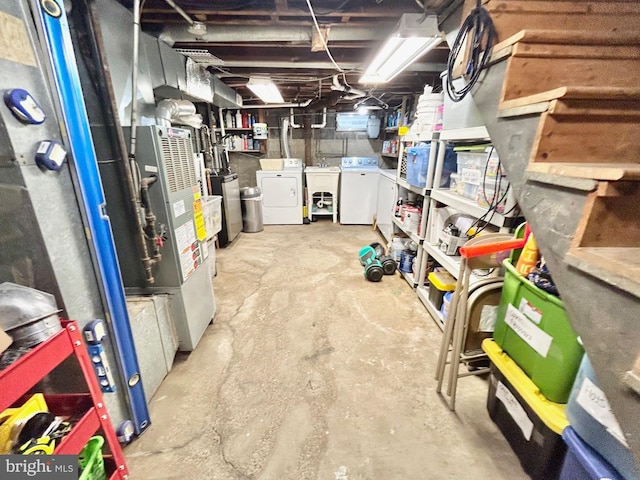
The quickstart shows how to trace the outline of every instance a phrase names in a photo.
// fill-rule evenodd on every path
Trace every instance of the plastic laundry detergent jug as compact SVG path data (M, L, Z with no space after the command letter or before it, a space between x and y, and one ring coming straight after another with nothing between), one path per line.
M404 241L400 237L395 237L392 242L389 251L390 256L397 262L399 263L401 259L401 254L405 247Z

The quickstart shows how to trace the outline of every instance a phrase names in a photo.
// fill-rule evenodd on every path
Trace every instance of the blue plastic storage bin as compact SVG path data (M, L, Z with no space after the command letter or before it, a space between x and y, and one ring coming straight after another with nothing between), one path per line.
M632 453L623 443L623 435L611 411L604 392L599 388L595 373L587 355L583 356L567 405L566 413L571 426L584 441L616 469L625 480L640 480L640 474Z
M409 147L407 149L407 168L406 177L409 184L423 189L426 185L426 178L430 154L430 145L425 146Z
M567 427L563 432L563 439L567 445L567 452L564 461L559 480L625 480L612 466L585 443L571 427Z

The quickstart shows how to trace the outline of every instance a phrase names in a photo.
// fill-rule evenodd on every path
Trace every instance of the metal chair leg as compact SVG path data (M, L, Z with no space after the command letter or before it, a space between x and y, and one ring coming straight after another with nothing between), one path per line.
M450 345L452 340L454 324L457 309L459 304L458 299L459 293L461 289L463 279L464 267L464 259L461 263L460 270L456 286L456 294L453 295L449 312L449 316L445 324L445 328L443 334L438 358L435 378L438 382L436 389L437 394L441 392L443 380L444 379L447 360Z

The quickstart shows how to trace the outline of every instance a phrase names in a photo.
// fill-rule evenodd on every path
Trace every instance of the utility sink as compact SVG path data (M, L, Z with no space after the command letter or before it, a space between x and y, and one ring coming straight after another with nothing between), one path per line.
M309 174L310 172L311 174L318 173L340 173L341 170L340 167L336 166L323 167L319 166L308 166L306 167L305 168L305 173Z
M305 168L307 191L307 196L308 218L312 220L312 215L324 214L333 216L333 222L337 224L338 200L338 191L339 179L341 170L339 166L309 166ZM331 208L321 206L326 203L327 198L331 198Z

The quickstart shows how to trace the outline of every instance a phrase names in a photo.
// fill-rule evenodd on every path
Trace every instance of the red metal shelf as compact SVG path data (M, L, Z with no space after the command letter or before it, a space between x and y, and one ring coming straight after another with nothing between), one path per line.
M82 371L89 393L56 394L45 392L45 398L50 411L56 415L72 417L74 424L72 430L61 442L55 450L55 454L79 454L91 436L101 429L106 441L106 445L111 453L107 461L109 479L126 480L128 473L123 454L107 412L104 401L79 329L76 323L71 321L63 321L63 330L36 347L0 373L0 412L11 406L26 395L29 390L70 356L75 355Z

